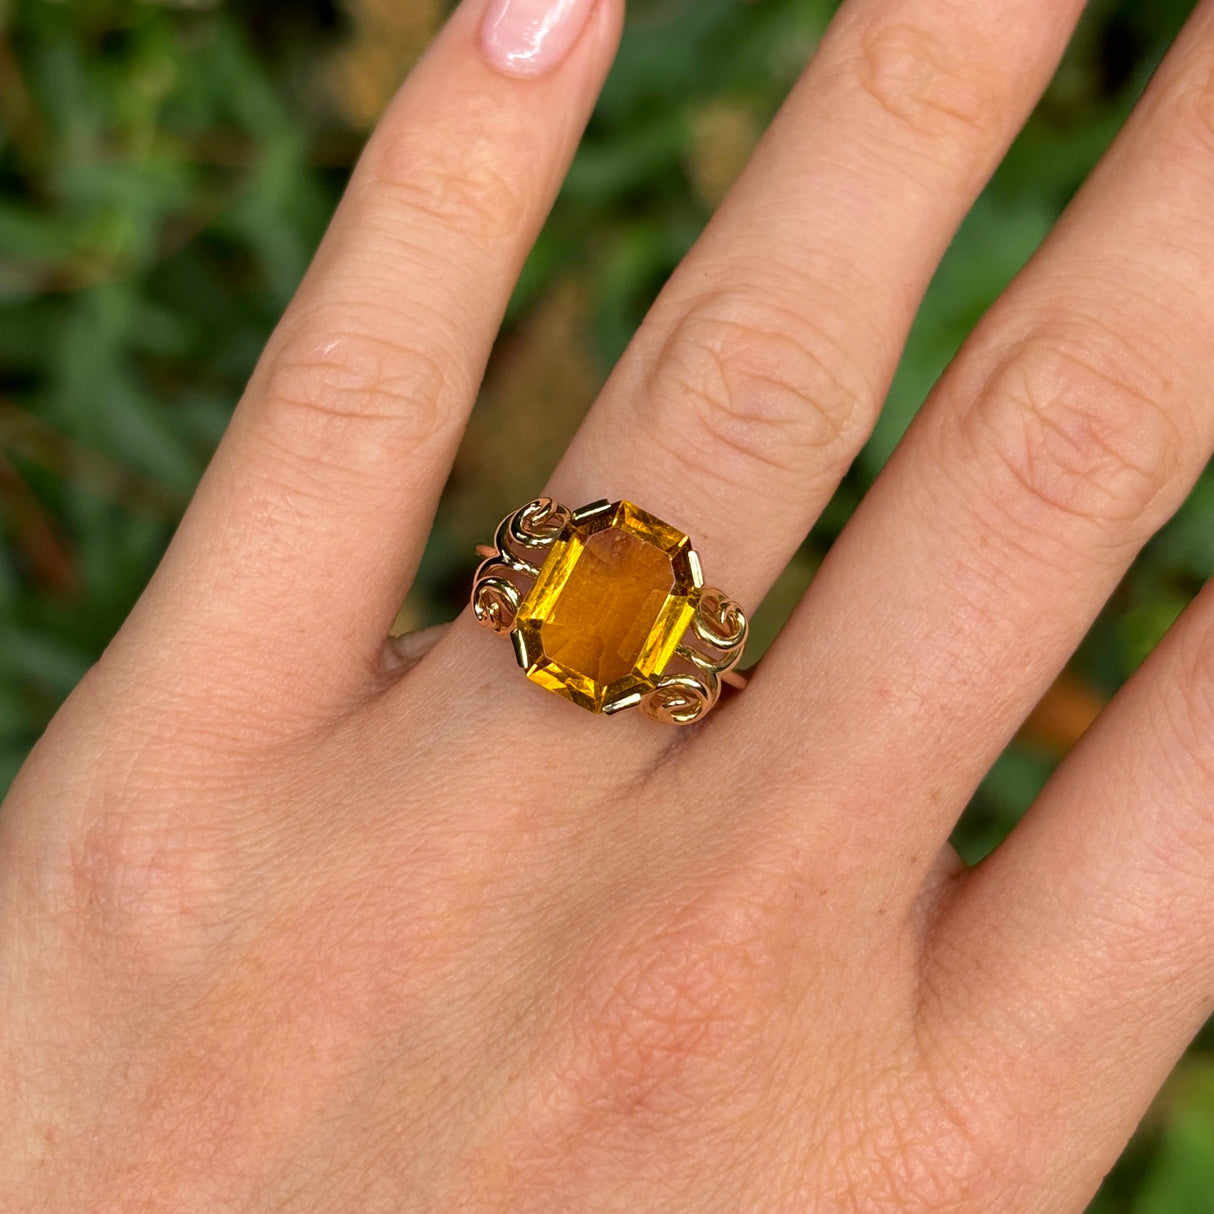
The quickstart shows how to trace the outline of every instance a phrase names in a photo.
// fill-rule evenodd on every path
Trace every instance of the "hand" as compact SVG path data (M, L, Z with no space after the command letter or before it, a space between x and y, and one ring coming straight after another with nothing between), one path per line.
M559 0L545 28L539 0L466 0L403 88L368 147L316 261L271 343L158 573L115 641L62 709L20 773L0 819L3 1209L7 1211L879 1211L1079 1211L1208 1008L1213 987L1214 601L1197 602L1066 761L1023 823L984 865L966 872L946 840L978 780L1060 668L1137 550L1179 503L1212 450L1208 336L1214 329L1214 5L1203 3L1115 146L1041 252L986 317L946 374L745 692L683 732L628 714L604 721L540 692L467 612L445 633L383 642L410 581L507 298L592 107L619 29L621 0ZM692 535L710 579L753 606L791 556L873 424L921 294L953 231L1054 69L1079 0L848 0L746 173L659 299L546 489L570 505L625 495Z

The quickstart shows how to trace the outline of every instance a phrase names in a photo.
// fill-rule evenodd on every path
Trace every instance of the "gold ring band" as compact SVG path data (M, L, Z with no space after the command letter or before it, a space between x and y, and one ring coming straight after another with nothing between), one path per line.
M540 497L508 515L497 528L494 544L477 547L483 559L475 578L470 601L477 620L497 634L510 635L517 660L530 680L593 712L609 715L634 706L655 721L682 726L699 720L718 703L722 685L745 686L745 679L734 670L742 656L749 624L739 604L714 587L705 587L699 559L686 535L628 501L598 501L574 510Z

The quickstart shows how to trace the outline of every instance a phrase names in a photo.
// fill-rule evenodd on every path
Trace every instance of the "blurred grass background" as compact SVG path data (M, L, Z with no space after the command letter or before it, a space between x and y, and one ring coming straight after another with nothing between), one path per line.
M0 0L0 612L0 790L59 703L116 629L156 563L269 331L305 267L370 124L447 9L439 0ZM503 513L534 494L655 293L719 201L831 16L834 0L633 0L623 47L566 187L519 286L444 502L418 586L401 612L401 630L447 619L462 607L478 543ZM1190 7L1187 0L1101 0L1093 5L1044 101L956 239L927 298L883 417L836 499L756 618L757 657L969 328L1030 254L1115 131ZM1064 677L979 791L955 838L967 858L979 857L1005 834L1065 749L1176 616L1214 567L1214 478L1208 472L1181 514L1144 552ZM1092 1207L1093 1214L1214 1212L1214 1036L1207 1032L1191 1049ZM508 421L517 459L499 458Z

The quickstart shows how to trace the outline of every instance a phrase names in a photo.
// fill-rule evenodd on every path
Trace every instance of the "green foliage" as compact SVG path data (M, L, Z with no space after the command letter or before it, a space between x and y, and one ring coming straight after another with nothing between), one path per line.
M0 66L0 439L6 545L0 552L0 597L5 625L0 643L0 778L7 780L53 710L121 622L154 564L228 416L265 336L302 273L333 202L337 181L312 163L321 126L300 124L284 77L286 66L234 10L179 11L129 0L65 4L36 0L12 6L5 15Z
M0 6L0 491L5 541L0 551L0 787L7 782L52 712L117 628L156 562L270 329L307 264L364 133L350 124L328 68L358 32L326 3L223 3L218 0L12 0ZM559 345L593 383L622 349L656 291L701 230L724 184L800 69L836 6L828 0L636 0L617 63L556 210L522 277L502 339L547 352ZM1189 6L1180 0L1108 0L1093 6L1043 102L956 239L925 301L883 417L837 497L756 624L769 638L965 335L1034 250L1120 124ZM1096 695L1110 695L1191 598L1214 564L1214 480L1208 473L1176 520L1146 549L1075 660L1075 676ZM1199 1042L1092 1208L1095 1213L1189 1214L1209 1207L1214 1186L1214 1090L1209 1042ZM414 623L454 614L471 572L470 547L515 500L493 479L476 475L476 450L492 447L511 393L505 368L495 362L409 609ZM1051 770L1059 747L1013 745L979 791L955 839L966 856L979 857L1005 834ZM571 289L587 338L562 336L551 301ZM574 424L587 392L558 377L548 391ZM530 484L547 472L538 453Z

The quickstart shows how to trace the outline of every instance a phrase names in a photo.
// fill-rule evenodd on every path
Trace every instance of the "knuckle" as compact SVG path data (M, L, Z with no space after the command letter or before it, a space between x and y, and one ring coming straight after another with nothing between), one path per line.
M1027 1171L1010 1150L998 1144L983 1124L991 1119L959 1106L934 1094L904 1110L895 1119L891 1130L873 1134L869 1142L869 1175L875 1175L877 1192L883 1192L889 1210L938 1214L965 1214L998 1208L999 1202L1029 1189Z
M730 896L726 906L718 893L706 893L604 947L604 952L592 957L571 1005L567 1039L573 1043L573 1057L559 1069L577 1107L598 1110L614 1123L634 1126L644 1133L655 1120L674 1121L735 1089L757 1070L753 1055L765 1026L778 1011L782 992L781 947L770 908Z
M773 471L781 478L772 491L782 492L789 476L803 477L813 455L828 454L822 465L840 465L848 461L861 442L874 391L842 346L796 313L734 293L714 293L695 301L676 323L647 377L642 420L654 441L677 463L693 469L698 479L709 469L718 477L751 490Z
M1036 1190L1037 1176L1029 1144L1012 1129L1017 1120L1016 1099L996 1066L977 1070L966 1054L950 1044L923 1053L920 1049L884 1068L863 1105L840 1117L830 1155L840 1161L840 1189L866 1208L915 1214L973 1214L977 1211L1019 1208L1018 1199Z
M1006 86L999 71L993 69L995 54L975 54L972 36L962 40L952 32L946 37L913 24L878 19L861 34L861 52L854 78L856 85L905 133L917 151L930 147L932 156L977 163L989 144L1001 136L1005 124Z
M261 372L258 415L264 435L282 450L327 463L355 445L360 468L370 461L399 467L399 460L447 431L450 419L448 380L444 367L456 364L418 339L407 345L396 339L375 335L373 328L355 328L356 307L333 319L326 310L311 313L275 343Z
M66 935L85 956L102 955L122 973L144 980L169 973L191 955L220 915L223 867L217 841L202 822L192 820L183 805L136 812L128 803L146 799L146 788L163 786L158 782L170 759L147 753L159 747L149 739L135 760L140 776L122 780L112 774L101 778L92 809L66 842L62 897L58 899L56 916Z
M518 177L501 169L495 144L484 133L437 143L417 138L385 138L368 150L368 179L360 195L367 205L390 212L389 230L400 230L402 223L443 230L462 241L484 248L514 235L527 225L532 207Z
M1031 334L998 364L961 420L990 493L1007 514L1033 534L1047 539L1077 521L1097 527L1119 545L1138 539L1153 504L1178 477L1180 442L1167 381L1133 350L1130 342L1085 320L1072 331L1065 323ZM994 456L996 475L990 476L985 457Z

